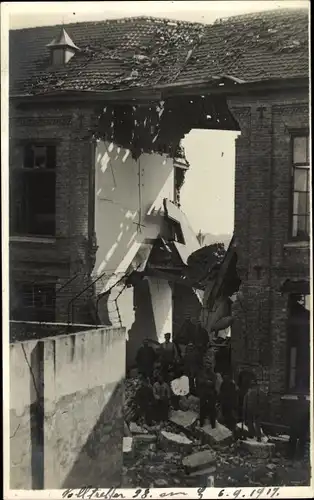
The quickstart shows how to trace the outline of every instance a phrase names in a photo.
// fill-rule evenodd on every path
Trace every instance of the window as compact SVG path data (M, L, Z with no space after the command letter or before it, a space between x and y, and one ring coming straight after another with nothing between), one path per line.
M303 136L294 136L292 140L292 153L293 165L292 173L293 191L293 198L292 202L293 206L292 213L292 237L293 239L305 241L309 239L310 225L310 186L309 173L310 169L309 162L309 137L305 135Z
M288 336L288 358L287 383L289 392L305 392L309 391L310 372L310 314L309 310L310 306L310 295L291 294L289 298L288 311L289 309Z
M26 144L22 150L13 151L12 168L12 177L10 201L11 234L16 235L54 236L55 232L56 186L56 149L55 145L34 144Z
M28 321L51 322L55 321L55 284L51 284L45 283L41 284L29 283L19 283L11 291L11 316L13 320Z

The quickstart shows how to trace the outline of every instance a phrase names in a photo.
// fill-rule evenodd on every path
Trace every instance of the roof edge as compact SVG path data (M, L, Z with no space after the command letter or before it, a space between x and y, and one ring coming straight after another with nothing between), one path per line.
M72 90L66 90L54 92L49 92L41 94L11 94L8 99L13 100L43 101L48 98L57 100L70 99L79 99L96 101L100 99L105 99L113 101L128 100L160 100L171 97L190 96L209 94L216 94L232 96L240 94L244 92L251 92L279 90L283 88L290 88L309 87L310 82L309 77L304 76L286 79L260 80L255 82L235 83L224 86L217 86L217 82L212 80L204 80L197 82L190 82L179 84L172 84L151 88L137 88L114 90L95 91L91 90L82 90L78 91Z

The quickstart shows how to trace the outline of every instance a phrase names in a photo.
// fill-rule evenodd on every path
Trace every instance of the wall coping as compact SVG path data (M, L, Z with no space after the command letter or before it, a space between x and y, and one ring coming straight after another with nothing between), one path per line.
M21 242L40 243L54 243L56 242L56 238L50 237L45 237L27 236L10 236L9 238L9 242Z

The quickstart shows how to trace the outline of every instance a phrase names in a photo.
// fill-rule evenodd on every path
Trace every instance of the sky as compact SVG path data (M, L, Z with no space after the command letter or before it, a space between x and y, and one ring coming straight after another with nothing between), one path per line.
M308 1L298 0L292 1L288 0L282 1L220 1L170 1L112 2L19 2L1 3L5 8L6 19L10 29L18 29L46 25L84 21L90 21L144 15L211 24L219 18L259 11L287 8L300 8L309 6ZM235 141L236 133L228 132L197 130L192 130L186 137L183 143L190 166L181 194L181 205L195 231L201 230L213 234L232 234L234 221L234 184L235 162Z

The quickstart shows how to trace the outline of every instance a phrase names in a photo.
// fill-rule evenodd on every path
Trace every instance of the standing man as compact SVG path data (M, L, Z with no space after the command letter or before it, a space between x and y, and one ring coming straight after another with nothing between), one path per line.
M229 374L225 374L220 388L219 401L220 399L221 410L225 425L235 434L237 420L238 402L238 390L234 380Z
M149 344L148 339L144 339L143 344L139 349L136 356L136 361L139 374L146 378L148 378L151 382L154 368L154 364L156 360L156 354L154 349Z
M166 333L164 337L165 337L165 342L161 344L160 357L162 374L165 381L168 382L170 373L174 368L179 359L178 352L175 344L169 340L172 338L170 333Z
M187 345L186 352L184 358L184 372L189 379L189 389L191 394L195 394L196 390L196 380L197 376L200 366L201 359L198 351L192 342Z
M202 371L197 381L197 392L200 399L200 426L203 426L207 417L209 417L212 429L216 427L216 404L217 400L216 391L215 384L216 386L216 377L212 369L208 367L208 369Z
M258 442L261 442L262 433L261 426L262 410L263 412L264 395L256 379L254 378L251 383L251 386L248 391L244 398L244 409L245 421L248 427L249 437L256 437Z

